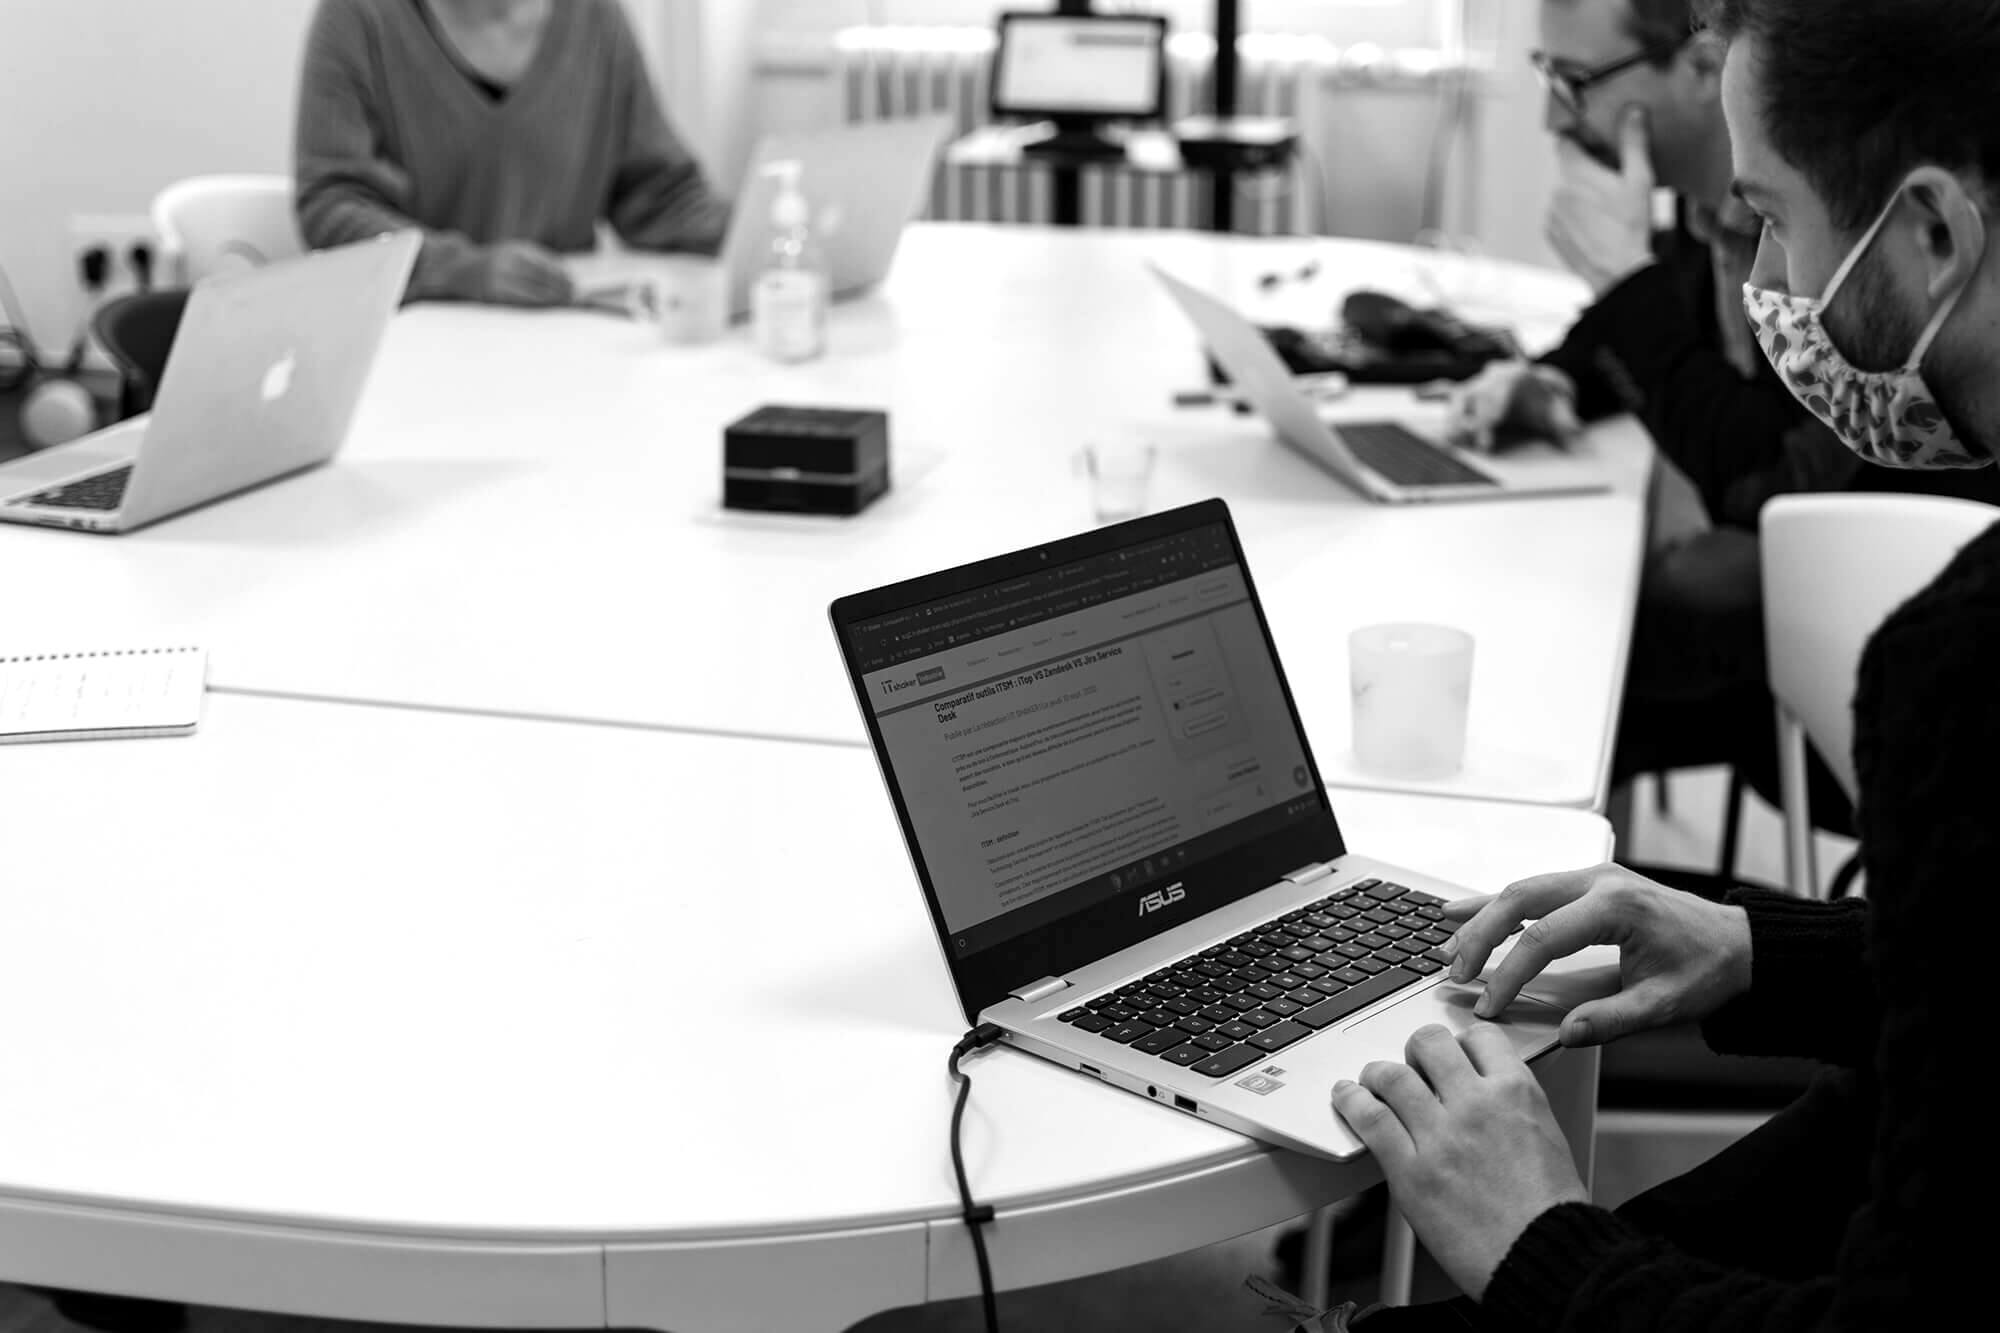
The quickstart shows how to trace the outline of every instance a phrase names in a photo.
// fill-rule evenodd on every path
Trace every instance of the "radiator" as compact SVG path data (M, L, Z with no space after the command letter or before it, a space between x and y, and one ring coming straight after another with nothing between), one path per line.
M851 123L941 112L953 118L961 135L988 122L988 81L995 37L989 28L863 27L843 30L836 38L836 70L845 118ZM1287 172L1246 175L1237 179L1236 229L1253 234L1303 234L1316 230L1321 197L1312 132L1323 120L1319 104L1326 74L1339 58L1331 44L1318 38L1260 34L1242 40L1239 109L1242 113L1290 117L1306 134L1302 150ZM1194 229L1207 225L1212 183L1199 173L1139 173L1115 166L1091 166L1081 172L1082 220L1086 225ZM936 179L926 215L939 221L1048 222L1052 215L1049 174L1041 170L944 165ZM1178 34L1169 41L1168 116L1177 117L1208 106L1214 45L1205 34Z

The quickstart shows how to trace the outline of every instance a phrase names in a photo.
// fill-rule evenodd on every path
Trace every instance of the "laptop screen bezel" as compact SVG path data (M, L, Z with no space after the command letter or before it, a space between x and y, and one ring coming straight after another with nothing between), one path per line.
M1046 977L1061 976L1269 887L1291 871L1339 857L1346 849L1228 507L1219 498L838 599L829 612L841 655L953 982L968 1022L1015 990ZM1059 565L1089 560L1130 547L1217 524L1225 529L1300 748L1319 811L1272 834L1190 866L1176 878L1185 895L1171 911L1140 912L1139 901L1162 886L1151 883L1117 895L975 954L958 957L905 797L869 699L850 631L857 625L908 607L926 604Z

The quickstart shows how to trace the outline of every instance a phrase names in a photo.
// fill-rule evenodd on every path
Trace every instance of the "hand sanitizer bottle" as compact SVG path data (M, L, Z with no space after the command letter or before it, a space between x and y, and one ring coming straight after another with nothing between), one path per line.
M813 235L810 210L800 184L802 169L799 161L787 159L767 164L762 171L779 182L771 211L772 239L765 265L752 287L752 320L755 342L766 355L780 362L800 362L820 356L825 351L829 282Z

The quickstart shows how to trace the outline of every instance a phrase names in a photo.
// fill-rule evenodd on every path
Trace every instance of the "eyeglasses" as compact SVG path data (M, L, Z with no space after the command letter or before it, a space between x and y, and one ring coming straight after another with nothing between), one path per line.
M1584 116L1584 96L1589 88L1637 65L1654 59L1654 52L1640 50L1629 55L1589 69L1579 69L1561 64L1547 52L1537 51L1530 54L1530 61L1551 98L1568 113L1578 118Z

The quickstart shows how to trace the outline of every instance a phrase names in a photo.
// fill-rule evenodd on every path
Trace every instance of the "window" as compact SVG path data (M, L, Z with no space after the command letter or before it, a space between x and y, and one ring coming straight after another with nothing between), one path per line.
M1391 48L1454 45L1460 11L1472 0L1242 0L1242 17L1245 29L1321 34L1343 45L1367 41ZM988 26L998 12L1011 8L1053 10L1052 0L846 0L765 0L762 27L766 32L808 35L866 23ZM1095 0L1095 8L1102 13L1136 12L1165 14L1176 30L1208 30L1213 22L1213 0Z

